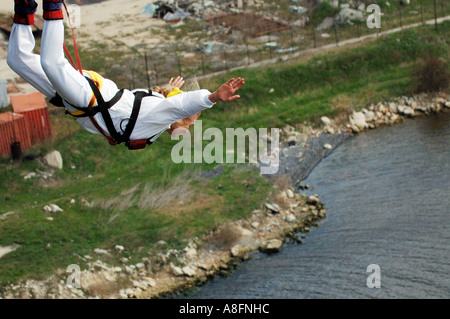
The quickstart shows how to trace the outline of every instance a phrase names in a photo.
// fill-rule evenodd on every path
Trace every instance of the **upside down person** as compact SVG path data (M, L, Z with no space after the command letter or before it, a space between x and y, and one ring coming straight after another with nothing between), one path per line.
M17 73L39 91L49 98L52 104L65 107L66 111L77 119L78 123L89 132L105 136L112 145L124 143L132 149L141 148L153 142L165 131L171 133L178 127L189 127L202 111L210 108L219 101L229 102L237 99L241 96L235 94L245 83L243 78L231 79L212 93L205 89L189 92L182 92L178 89L185 83L180 77L168 82L174 89L166 97L161 93L144 90L119 90L114 82L92 71L83 71L83 75L74 68L64 56L63 46L64 40L64 31L62 6L63 1L43 0L43 11L44 23L40 56L33 53L35 42L31 29L37 7L35 0L15 0L14 23L10 37L7 60L8 65Z

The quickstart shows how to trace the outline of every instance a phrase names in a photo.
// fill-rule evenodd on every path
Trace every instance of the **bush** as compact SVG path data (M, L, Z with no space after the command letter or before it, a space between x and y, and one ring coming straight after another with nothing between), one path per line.
M324 1L319 4L319 5L312 13L311 18L310 20L313 25L319 25L325 18L330 17L334 17L339 11L340 10L332 6L329 2L325 1Z
M448 89L450 82L450 74L447 65L440 59L436 57L429 57L422 61L417 67L415 71L416 85L416 92L436 92Z

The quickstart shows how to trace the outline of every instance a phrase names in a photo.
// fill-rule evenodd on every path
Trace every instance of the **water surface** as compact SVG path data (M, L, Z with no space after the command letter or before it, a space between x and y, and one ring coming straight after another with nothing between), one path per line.
M450 190L450 113L407 121L403 124L371 131L348 140L316 167L307 180L312 187L311 193L317 193L326 205L328 215L319 228L313 228L302 245L286 245L279 254L268 256L258 253L249 261L244 263L228 278L218 278L199 289L189 298L450 298L450 228L449 224ZM381 289L369 289L366 283L368 275L367 267L372 264L378 264L381 270Z

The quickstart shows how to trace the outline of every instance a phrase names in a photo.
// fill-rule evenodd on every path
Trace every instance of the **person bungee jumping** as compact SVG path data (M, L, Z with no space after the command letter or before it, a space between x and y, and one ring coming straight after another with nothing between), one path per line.
M174 88L166 95L148 90L119 90L115 83L92 71L77 71L64 56L64 31L62 6L64 1L52 0L43 0L43 13L44 23L40 55L34 54L35 41L31 27L34 23L34 15L38 6L35 0L15 0L15 9L14 22L10 37L7 59L8 66L39 91L49 98L52 104L65 107L67 113L71 114L83 128L92 133L104 135L112 146L123 142L131 149L140 149L153 142L165 131L171 133L178 127L190 126L202 111L210 108L219 101L229 102L241 97L235 94L246 82L241 78L232 78L212 93L205 89L182 93L180 89L184 82L180 76L168 83Z

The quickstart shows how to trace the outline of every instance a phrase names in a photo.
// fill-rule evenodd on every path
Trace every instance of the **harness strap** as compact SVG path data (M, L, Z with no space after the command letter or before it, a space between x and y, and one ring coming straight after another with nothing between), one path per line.
M140 110L142 99L147 96L152 95L151 94L141 91L135 93L135 99L131 115L127 125L124 133L122 137L127 144L130 140L130 137L135 127Z
M103 107L106 103L103 98L103 97L94 81L87 77L86 77L92 89L97 100L98 106L102 108L100 112L102 116L108 130L109 131L109 135L102 129L100 127L92 115L88 117L97 129L107 138L111 145L119 144L123 142L122 137L115 129L115 128L108 110L112 105L108 104L109 107ZM87 109L92 109L92 105L91 107Z

